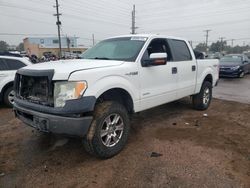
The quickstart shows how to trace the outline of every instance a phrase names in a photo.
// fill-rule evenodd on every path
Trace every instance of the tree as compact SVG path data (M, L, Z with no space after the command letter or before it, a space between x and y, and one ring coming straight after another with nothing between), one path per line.
M220 52L224 51L227 45L226 41L222 41L221 43L221 41L217 41L217 42L211 44L210 49L210 51L215 52Z
M196 51L206 52L206 44L204 43L199 43L195 48Z
M0 41L0 52L4 52L8 50L8 46L10 46L4 41Z
M24 43L22 41L16 48L16 50L20 52L23 51L24 51Z

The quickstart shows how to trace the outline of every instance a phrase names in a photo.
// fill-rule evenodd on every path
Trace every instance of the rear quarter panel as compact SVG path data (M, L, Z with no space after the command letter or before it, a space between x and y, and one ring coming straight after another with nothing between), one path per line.
M213 86L215 86L217 81L218 81L219 77L219 60L215 59L203 59L201 60L197 60L198 69L197 70L197 82L196 86L195 93L199 93L202 84L207 75L211 74L213 79Z

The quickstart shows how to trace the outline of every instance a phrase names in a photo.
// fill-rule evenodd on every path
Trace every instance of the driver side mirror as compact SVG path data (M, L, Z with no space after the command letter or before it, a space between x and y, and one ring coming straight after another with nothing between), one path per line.
M146 59L142 61L142 66L144 67L153 66L166 65L167 61L167 53L154 53L150 54L150 55L149 59Z

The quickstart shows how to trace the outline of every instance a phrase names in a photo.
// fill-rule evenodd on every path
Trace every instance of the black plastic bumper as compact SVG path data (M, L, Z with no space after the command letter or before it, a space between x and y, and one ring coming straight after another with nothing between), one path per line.
M90 103L92 104L88 106L82 107L83 104L81 100L77 100L73 103L77 102L78 104L76 105L59 109L35 104L20 100L15 101L14 106L14 110L16 117L22 121L26 124L40 131L44 132L74 136L84 137L88 132L91 123L93 118L92 116L86 116L82 117L79 115L85 112L91 112L94 108L94 101L89 101L85 99L85 104Z
M20 99L15 97L15 99L14 100L17 105L22 107L25 108L43 113L58 115L77 114L88 112L90 112L94 110L96 99L94 96L86 96L88 97L83 97L79 99L70 100L66 101L66 103L64 107L51 107L33 103L23 100Z
M219 76L222 77L239 77L239 75L244 71L242 70L231 70L233 71L229 70L231 71L220 71Z

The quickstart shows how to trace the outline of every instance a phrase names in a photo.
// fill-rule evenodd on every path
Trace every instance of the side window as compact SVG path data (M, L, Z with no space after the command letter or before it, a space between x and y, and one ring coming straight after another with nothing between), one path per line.
M190 51L185 41L172 39L168 41L170 41L171 48L173 53L173 57L174 61L187 61L192 60L192 55L191 57Z
M144 53L142 59L149 59L151 53L167 53L168 57L167 55L167 61L171 61L173 60L171 52L168 44L166 39L153 39L147 48L147 49Z
M27 65L25 65L25 64L20 61L11 59L5 59L5 60L7 67L8 70L17 70Z
M4 60L2 59L0 59L0 71L7 70L8 70L8 68Z
M246 56L244 56L245 62L246 60L249 64L249 58Z

